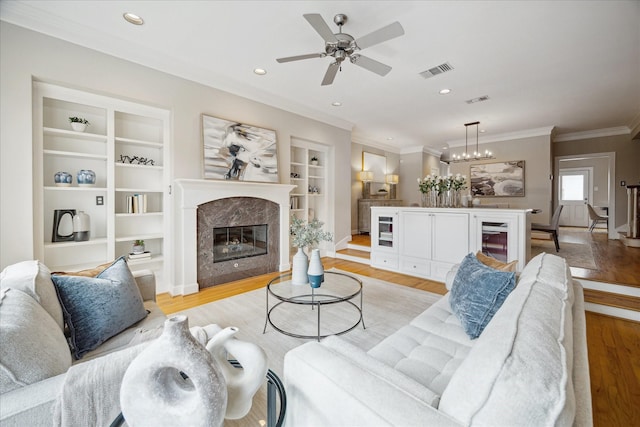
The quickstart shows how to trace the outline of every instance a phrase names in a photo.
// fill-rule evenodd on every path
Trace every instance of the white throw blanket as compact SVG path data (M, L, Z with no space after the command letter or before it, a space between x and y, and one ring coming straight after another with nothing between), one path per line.
M54 407L53 422L54 426L108 426L120 414L120 389L123 377L130 363L156 338L162 333L162 326L153 330L139 330L126 348L86 362L73 365L68 371L61 391ZM191 333L203 346L221 329L218 325L212 324L204 327L197 326L190 328Z

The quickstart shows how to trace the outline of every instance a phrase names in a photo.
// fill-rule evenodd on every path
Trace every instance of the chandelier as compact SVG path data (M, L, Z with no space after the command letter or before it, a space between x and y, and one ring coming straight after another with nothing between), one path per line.
M457 163L460 162L466 162L479 160L492 159L496 158L492 155L491 151L487 150L482 154L479 150L479 121L464 124L465 128L465 152L459 155L457 154L452 154L451 162ZM476 150L471 154L469 153L468 146L468 126L476 126Z

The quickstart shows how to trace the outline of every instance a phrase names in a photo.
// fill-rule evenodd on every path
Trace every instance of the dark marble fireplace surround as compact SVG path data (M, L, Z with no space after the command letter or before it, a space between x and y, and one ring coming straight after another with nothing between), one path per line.
M280 233L279 214L279 205L269 200L252 197L231 197L211 201L197 206L197 281L200 289L209 287L257 275L279 271L279 237ZM268 224L267 239L268 243L267 254L215 263L213 261L213 228L248 226L262 224Z

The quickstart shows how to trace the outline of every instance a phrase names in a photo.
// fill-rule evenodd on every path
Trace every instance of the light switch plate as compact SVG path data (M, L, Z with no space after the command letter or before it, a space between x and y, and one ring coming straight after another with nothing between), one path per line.
M626 181L620 181L620 186L626 186Z
M102 196L96 196L96 205L100 206L103 205L104 205L104 197Z

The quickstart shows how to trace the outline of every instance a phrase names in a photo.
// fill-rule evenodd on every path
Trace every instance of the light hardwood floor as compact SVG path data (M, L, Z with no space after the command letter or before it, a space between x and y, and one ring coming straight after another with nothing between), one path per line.
M640 323L625 320L587 312L587 332L594 420L595 427L617 427L640 426ZM278 274L274 273L242 280L205 289L196 294L171 298L168 294L158 295L158 303L166 314L172 313L248 291L264 287L269 280ZM336 268L358 274L398 284L441 294L446 292L444 285L440 283L376 269L363 264L332 258L322 258L325 268ZM622 261L619 267L626 270L626 262ZM612 266L611 270L617 269Z

